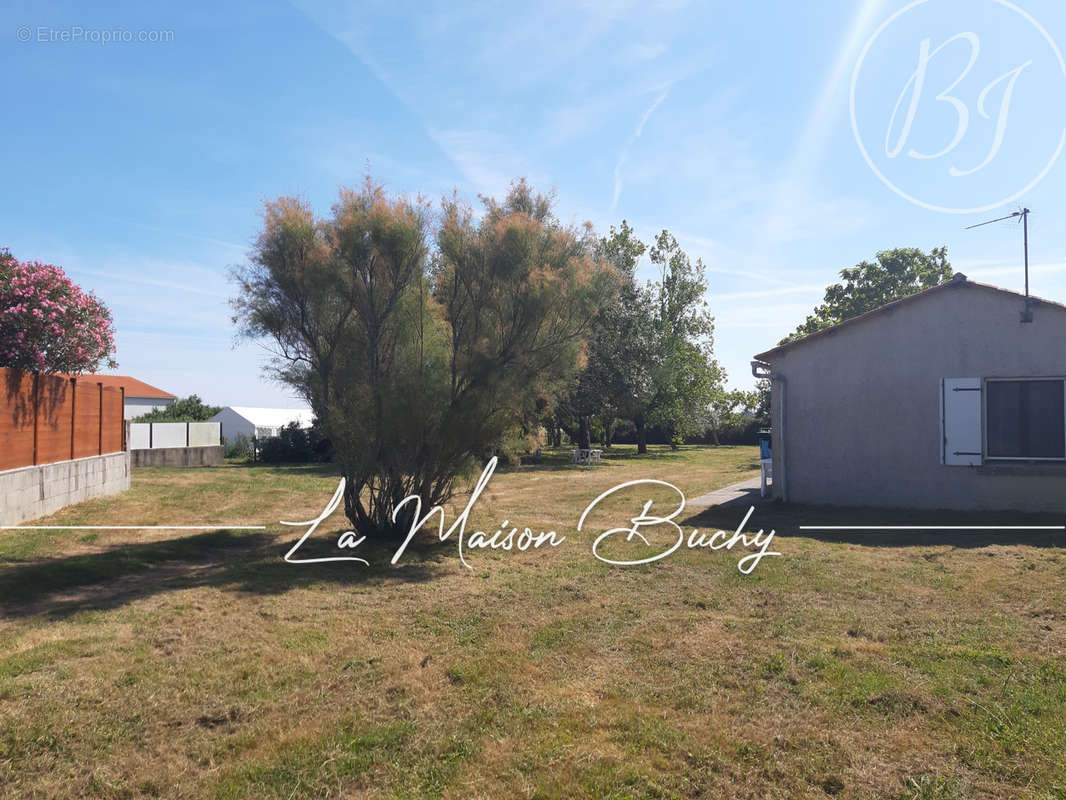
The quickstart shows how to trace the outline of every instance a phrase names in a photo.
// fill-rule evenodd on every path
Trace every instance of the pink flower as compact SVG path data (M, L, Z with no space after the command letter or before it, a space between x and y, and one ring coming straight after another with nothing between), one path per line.
M84 292L68 279L61 268L36 261L16 262L8 252L0 249L0 308L5 310L0 317L0 365L24 369L69 372L93 371L103 362L111 363L110 355L114 350L114 339L110 312L93 294Z

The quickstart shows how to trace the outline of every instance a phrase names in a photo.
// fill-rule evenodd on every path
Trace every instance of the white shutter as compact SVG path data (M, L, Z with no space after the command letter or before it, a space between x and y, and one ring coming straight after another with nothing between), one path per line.
M982 382L980 378L955 378L941 380L941 464L960 466L976 466L982 464L982 430L981 426Z

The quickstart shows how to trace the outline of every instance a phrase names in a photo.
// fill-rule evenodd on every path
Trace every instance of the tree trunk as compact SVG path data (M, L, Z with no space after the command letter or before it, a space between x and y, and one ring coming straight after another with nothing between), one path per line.
M551 425L549 435L550 441L553 447L561 447L562 443L562 429L558 413L556 411L551 418Z
M586 415L581 415L579 419L580 426L579 429L579 449L591 449L590 426L590 418Z
M604 445L605 449L611 449L615 423L615 418L611 417L605 421L604 428Z
M647 454L647 437L646 424L643 415L639 415L634 421L637 437L637 450L638 454Z

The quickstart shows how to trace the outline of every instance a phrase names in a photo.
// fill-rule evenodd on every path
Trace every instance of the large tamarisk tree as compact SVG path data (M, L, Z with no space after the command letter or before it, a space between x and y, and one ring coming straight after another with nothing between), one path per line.
M266 204L263 227L247 265L234 271L241 291L234 301L235 319L243 335L272 341L275 354L270 373L305 396L332 442L346 483L344 510L361 533L399 534L409 528L415 507L399 503L413 493L422 498L423 511L450 498L459 479L472 474L508 430L535 420L547 401L580 369L589 322L610 289L610 268L597 260L591 230L562 226L553 215L551 199L534 193L524 181L516 182L503 202L487 200L480 219L458 197L445 200L435 226L426 203L392 196L368 179L359 190L343 190L329 217L319 219L305 202L286 197Z

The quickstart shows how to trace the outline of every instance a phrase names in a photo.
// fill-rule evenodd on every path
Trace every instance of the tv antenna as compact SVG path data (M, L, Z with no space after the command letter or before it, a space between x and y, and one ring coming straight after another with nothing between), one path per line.
M1021 210L1003 217L967 227L966 230L971 230L1007 220L1021 218L1023 225L1025 284L1025 310L1022 314L1022 322L1032 322L1032 315L1029 284L1029 250L1028 217L1031 212L1027 207Z

